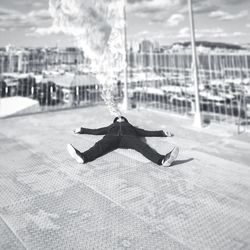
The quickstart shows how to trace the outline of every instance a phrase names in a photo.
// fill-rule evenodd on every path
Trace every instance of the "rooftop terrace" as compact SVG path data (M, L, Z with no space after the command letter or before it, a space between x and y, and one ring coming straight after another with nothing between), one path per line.
M67 153L66 144L71 143L82 150L86 150L102 136L76 135L72 133L73 128L81 126L90 127L101 127L113 121L106 108L101 106L3 119L0 120L0 156L0 249L61 249L211 249L250 249L250 153L250 139L249 134L235 135L230 128L221 127L213 124L201 130L193 128L190 119L150 110L127 111L126 116L132 124L148 129L167 129L176 135L171 138L147 138L147 142L161 153L166 153L175 145L180 146L180 155L174 165L169 168L160 167L150 162L135 151L119 149L87 164L79 165Z

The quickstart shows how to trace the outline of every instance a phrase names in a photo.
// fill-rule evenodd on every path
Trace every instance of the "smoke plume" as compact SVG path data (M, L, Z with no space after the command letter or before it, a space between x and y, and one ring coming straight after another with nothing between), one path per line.
M124 32L124 0L49 0L49 8L51 15L53 18L53 25L57 30L73 36L76 38L77 45L83 49L85 53L91 60L91 70L95 73L97 78L103 87L102 96L111 113L117 116L122 115L114 99L114 87L115 79L117 79L124 69L126 65L126 59Z

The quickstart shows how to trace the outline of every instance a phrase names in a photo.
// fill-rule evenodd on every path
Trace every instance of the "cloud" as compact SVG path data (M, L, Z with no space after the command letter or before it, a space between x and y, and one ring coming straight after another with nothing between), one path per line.
M149 21L150 19L149 23L151 24L154 23L165 23L168 18L168 17L167 13L163 12L160 12L156 15L154 15L150 16ZM146 14L141 14L139 15L138 13L138 16L145 17L148 15Z
M218 38L235 37L244 36L248 34L241 32L226 33L223 29L219 28L213 28L211 29L196 29L195 34L195 35L197 39L206 38ZM181 29L180 29L177 35L177 38L188 39L190 39L190 31L189 27L185 27Z
M245 3L246 3L250 0L225 0L223 1L227 4L237 5Z
M21 13L17 11L1 8L0 11L0 25L1 31L12 31L16 29L17 28L30 27L30 26L27 21L25 16Z
M175 26L179 25L180 22L184 20L184 15L182 14L174 14L168 19L167 24L167 25L171 26Z
M152 15L150 18L150 24L155 23L164 23L168 26L177 26L183 19L184 21L184 15L179 13L173 14L169 17L169 14L165 12L160 12L156 15Z
M138 40L143 39L148 36L149 36L149 31L147 30L142 30L142 31L135 33L132 35L130 35L129 39L134 40Z
M156 15L153 15L150 19L150 23L166 23L167 26L177 26L180 22L184 20L184 15L179 13L173 14L169 17L169 14L164 12L161 12Z
M26 36L44 36L56 34L62 34L62 32L57 29L54 29L56 28L52 26L48 27L34 27L34 26L29 29L29 32L26 33Z
M27 14L27 18L29 18L30 20L30 17L33 21L35 20L37 22L45 20L51 20L51 15L50 15L48 10L46 9L41 9L39 10L34 10L30 12Z
M248 28L250 28L250 23L247 23L246 26Z
M13 27L7 26L1 26L0 29L1 32L10 32L14 31Z
M200 14L209 13L213 11L215 11L219 9L219 6L218 6L216 1L210 0L211 1L201 0L194 0L192 6L193 12L196 14ZM182 1L182 6L179 10L179 13L188 13L188 11L187 0L186 1Z
M194 13L199 14L210 13L211 11L215 11L219 9L219 7L217 5L210 1L198 1L193 4L193 9Z
M188 27L183 27L185 28L181 28L178 33L177 36L177 38L190 38L190 32Z
M233 32L232 35L233 36L235 37L242 36L248 35L246 33L242 32Z
M29 8L29 9L33 7L36 8L43 8L47 6L48 6L48 1L41 1L27 0L23 1L18 0L14 1L13 0L13 5L16 6L20 6L24 7L28 6Z
M149 39L151 41L157 41L164 40L166 37L164 30L152 32L152 31L149 32L148 30L144 30L137 33L130 35L129 34L128 40L132 41L136 41L137 42L145 39ZM168 37L169 37L169 33L167 36Z
M33 2L31 3L33 7L38 8L44 7L46 5L42 2ZM47 3L46 2L46 4L47 4Z
M149 24L156 23L161 23L165 24L169 26L175 26L177 25L184 19L183 14L178 13L180 8L185 4L186 4L186 0L130 0L127 2L131 4L128 5L127 11L138 17L143 18L148 20ZM175 13L177 14L172 14Z
M242 18L248 16L248 10L243 10L236 14L231 14L227 12L219 10L217 11L211 12L209 15L209 17L214 18L216 18L220 20L233 20Z
M134 4L144 2L149 2L154 0L127 0L127 3L130 4Z
M5 18L9 16L21 14L20 12L14 10L3 8L0 7L0 18Z
M137 14L141 16L142 15L149 14L153 14L161 12L165 12L171 7L175 7L179 5L182 5L183 1L184 0L140 0L134 1L136 0L131 0L129 1L133 3L128 5L128 12L131 12Z
M9 31L21 29L29 29L34 26L42 26L47 25L51 22L51 18L47 9L34 10L29 12L26 14L20 12L1 8L0 11L0 27L2 31Z

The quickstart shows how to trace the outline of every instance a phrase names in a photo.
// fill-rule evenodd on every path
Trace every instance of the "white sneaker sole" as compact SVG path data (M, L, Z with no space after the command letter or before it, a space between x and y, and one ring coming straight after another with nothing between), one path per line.
M168 167L174 162L177 157L179 153L179 148L177 147L175 147L172 151L168 160L166 160L163 164L164 167Z
M67 147L67 149L72 158L73 158L79 163L83 163L83 159L77 155L77 154L74 148L71 144L68 144Z

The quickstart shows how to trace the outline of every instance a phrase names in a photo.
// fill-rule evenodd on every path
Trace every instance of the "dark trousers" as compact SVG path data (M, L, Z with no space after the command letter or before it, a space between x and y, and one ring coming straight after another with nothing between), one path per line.
M95 145L86 151L82 153L85 162L89 162L94 160L99 157L104 155L116 149L120 148L129 149L133 149L139 152L151 161L159 165L161 165L162 160L164 156L158 153L147 144L146 142L142 141L140 137L127 135L121 136L106 135L102 139L95 143Z

